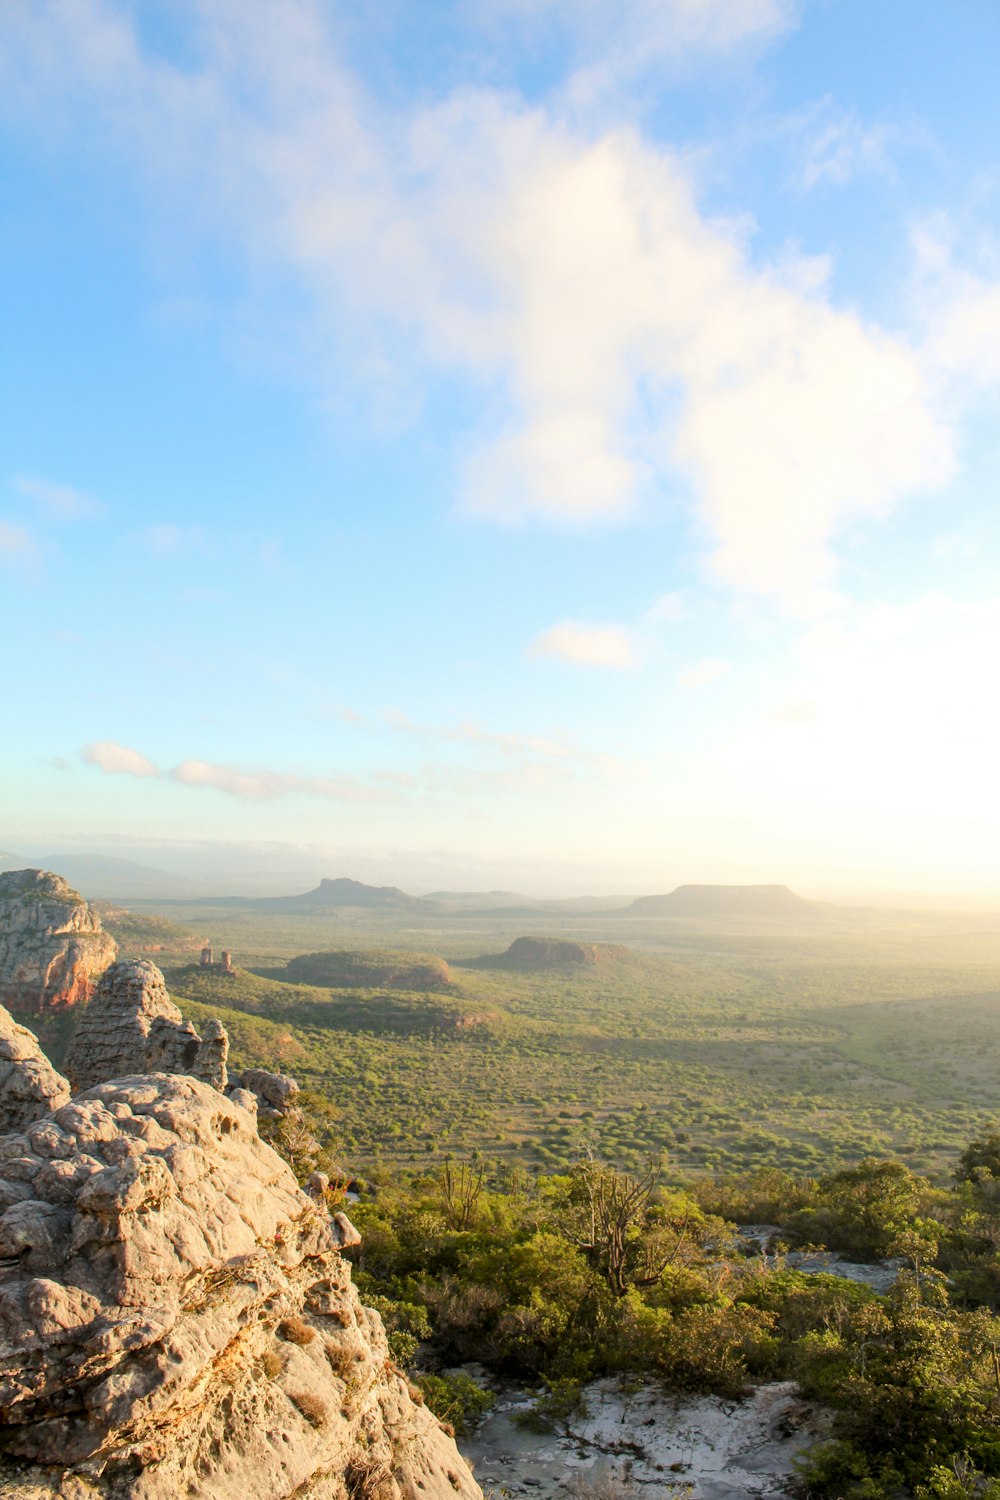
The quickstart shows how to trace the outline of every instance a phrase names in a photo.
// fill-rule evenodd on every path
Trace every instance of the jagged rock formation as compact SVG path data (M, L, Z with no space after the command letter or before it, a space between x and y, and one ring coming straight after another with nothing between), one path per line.
M33 1033L15 1022L8 1012L0 1005L0 1134L24 1129L69 1101L70 1093L68 1082L57 1073L41 1050Z
M38 1011L76 1005L89 999L99 977L114 960L118 949L113 938L102 930L99 916L61 876L39 870L30 869L0 873L0 1001L19 1010Z
M254 1094L260 1113L277 1119L287 1114L295 1105L295 1098L301 1090L297 1081L287 1075L270 1072L261 1069L249 1068L240 1075L239 1087Z
M99 1085L0 1142L0 1478L0 1496L40 1500L344 1500L345 1496L387 1500L481 1500L481 1491L438 1421L410 1397L406 1380L391 1364L380 1318L360 1305L340 1246L354 1236L297 1187L289 1168L258 1138L253 1111L197 1079L156 1074Z
M168 994L162 973L150 960L120 960L106 971L89 1006L81 1012L66 1058L66 1069L74 1089L81 1090L112 1079L148 1072L189 1074L223 1091L227 1085L228 1036L219 1022L210 1019L200 1037L192 1023L185 1021Z

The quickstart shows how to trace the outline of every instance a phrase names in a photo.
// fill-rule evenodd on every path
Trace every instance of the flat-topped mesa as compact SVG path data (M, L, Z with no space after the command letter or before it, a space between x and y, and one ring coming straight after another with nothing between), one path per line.
M16 1009L37 1012L76 1005L89 1000L99 977L117 955L117 946L113 938L102 930L99 916L61 876L36 869L0 872L0 1001Z
M159 1074L102 1083L19 1133L0 1136L0 1495L59 1500L284 1500L379 1496L381 1500L482 1500L481 1492L440 1422L410 1399L406 1380L392 1365L381 1320L361 1305L340 1248L358 1237L346 1220L339 1224L297 1186L291 1170L258 1136L253 1111L196 1079Z
M74 1090L86 1089L109 1080L144 1073L174 1073L191 1075L223 1091L227 1085L228 1036L218 1020L209 1020L201 1036L169 997L161 971L151 961L131 959L118 961L106 971L89 1006L80 1013L66 1059L66 1068Z

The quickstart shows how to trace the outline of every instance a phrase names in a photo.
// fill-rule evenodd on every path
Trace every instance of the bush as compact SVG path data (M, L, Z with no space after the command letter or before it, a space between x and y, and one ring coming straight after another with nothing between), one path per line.
M458 1436L469 1436L496 1399L491 1392L484 1389L463 1372L449 1374L420 1373L415 1376L415 1383L427 1406L441 1422L451 1425Z

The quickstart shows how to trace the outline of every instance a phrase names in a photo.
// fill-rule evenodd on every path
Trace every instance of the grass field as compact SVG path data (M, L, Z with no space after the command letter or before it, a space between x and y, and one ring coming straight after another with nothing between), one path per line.
M1000 1113L1000 918L843 912L805 924L762 926L601 917L403 917L356 911L306 917L268 916L239 910L162 907L151 957L165 969L172 994L193 1019L216 1013L231 1031L234 1061L284 1067L339 1108L345 1160L359 1171L383 1162L419 1162L473 1150L553 1170L588 1149L624 1167L665 1152L676 1175L773 1165L811 1173L872 1153L896 1154L920 1172L948 1172L960 1147ZM430 952L447 961L455 986L444 994L282 982L283 965L297 954L364 949ZM489 959L525 933L629 946L630 955L606 963L530 972L491 967ZM240 972L234 977L200 972L193 964L194 940L204 938L233 950ZM142 916L134 915L118 934L127 952L145 947Z

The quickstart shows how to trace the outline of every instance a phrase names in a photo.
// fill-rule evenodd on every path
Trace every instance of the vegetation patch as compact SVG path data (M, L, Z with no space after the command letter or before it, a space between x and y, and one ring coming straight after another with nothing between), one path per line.
M289 982L329 988L386 988L413 991L447 992L456 986L445 960L433 955L402 952L364 950L358 951L334 950L300 955L289 961L283 975Z
M630 956L630 950L624 945L593 943L558 938L523 936L515 940L503 954L482 958L477 962L484 967L536 970L555 969L582 965L593 966L620 961Z

